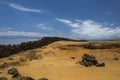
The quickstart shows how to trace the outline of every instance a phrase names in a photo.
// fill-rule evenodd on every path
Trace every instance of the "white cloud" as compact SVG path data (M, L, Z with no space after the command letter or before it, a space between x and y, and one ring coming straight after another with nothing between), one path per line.
M18 31L1 31L0 34L0 36L26 36L37 37L41 37L46 35L46 34L35 32L30 32Z
M72 37L76 38L85 39L120 39L120 27L115 27L117 26L112 27L108 27L111 25L105 25L91 20L87 20L81 21L83 20L78 20L74 21L74 22L70 20L62 19L57 18L58 21L62 22L67 25L71 27L71 33Z
M54 30L50 27L47 27L47 24L39 24L36 26L44 30L51 30L49 31Z
M24 7L20 5L11 3L7 3L10 7L21 11L32 12L41 13L41 10L36 9L32 9Z
M64 19L56 18L57 20L64 23L69 25L70 26L75 27L79 27L79 23L73 23L72 21Z

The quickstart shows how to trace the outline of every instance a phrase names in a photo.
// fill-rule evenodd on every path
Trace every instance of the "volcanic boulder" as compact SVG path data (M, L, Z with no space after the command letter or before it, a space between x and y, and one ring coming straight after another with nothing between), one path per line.
M19 76L20 76L18 71L17 68L12 68L8 70L8 74L12 75L13 78L15 78Z
M46 78L41 78L38 80L49 80Z
M82 56L82 60L78 62L80 64L87 67L91 66L95 65L93 66L100 67L104 67L105 65L105 63L98 63L98 61L94 55L85 54Z

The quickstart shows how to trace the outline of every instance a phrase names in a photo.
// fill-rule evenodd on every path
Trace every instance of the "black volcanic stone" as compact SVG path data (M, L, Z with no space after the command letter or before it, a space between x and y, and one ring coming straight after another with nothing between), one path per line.
M41 78L38 80L49 80L46 78Z
M77 57L73 56L72 55L71 59L75 59Z
M12 68L8 70L8 74L13 75L12 77L15 78L19 76L19 74L17 68Z
M80 64L87 67L91 66L95 65L93 66L100 67L104 67L105 65L105 63L103 63L99 64L95 56L93 55L85 54L82 56L82 60L78 62Z
M105 67L105 63L103 63L99 64L101 63L95 65L98 67Z

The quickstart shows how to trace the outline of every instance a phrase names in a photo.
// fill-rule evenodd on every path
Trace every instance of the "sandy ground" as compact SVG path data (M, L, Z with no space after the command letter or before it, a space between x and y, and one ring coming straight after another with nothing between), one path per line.
M62 41L58 41L60 42L56 42L42 48L40 48L23 52L20 53L16 55L10 56L15 60L12 60L12 61L20 61L21 58L28 58L25 56L31 52L33 52L37 55L41 55L43 57L38 59L32 60L30 61L26 59L26 61L22 62L21 60L22 65L18 65L7 67L3 69L0 69L0 76L6 77L10 79L11 76L7 74L7 70L12 67L16 67L21 75L25 76L29 76L37 80L42 77L45 77L49 79L50 80L120 80L120 52L120 48L106 49L93 49L95 50L90 49L86 49L77 45L79 45L89 43L87 42L78 42ZM80 60L81 60L82 55L86 53L95 55L99 62L105 62L106 66L104 67L94 67L96 66L89 67L85 67L79 64L75 64ZM7 60L9 59L7 58L3 58L5 59L0 59L0 63L5 62L10 62L11 60ZM73 56L77 57L75 59L71 59L72 55ZM112 58L118 58L119 60L115 60ZM72 45L73 46L68 46L68 45Z

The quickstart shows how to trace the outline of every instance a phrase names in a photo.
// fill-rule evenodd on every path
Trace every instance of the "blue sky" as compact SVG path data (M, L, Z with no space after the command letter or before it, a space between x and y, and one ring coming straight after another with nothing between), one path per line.
M87 39L91 40L98 39L120 39L120 15L119 17L120 11L120 0L0 0L0 36L9 36L9 38L12 37L16 36L31 37L36 37L51 36L55 36L66 37L76 39Z

